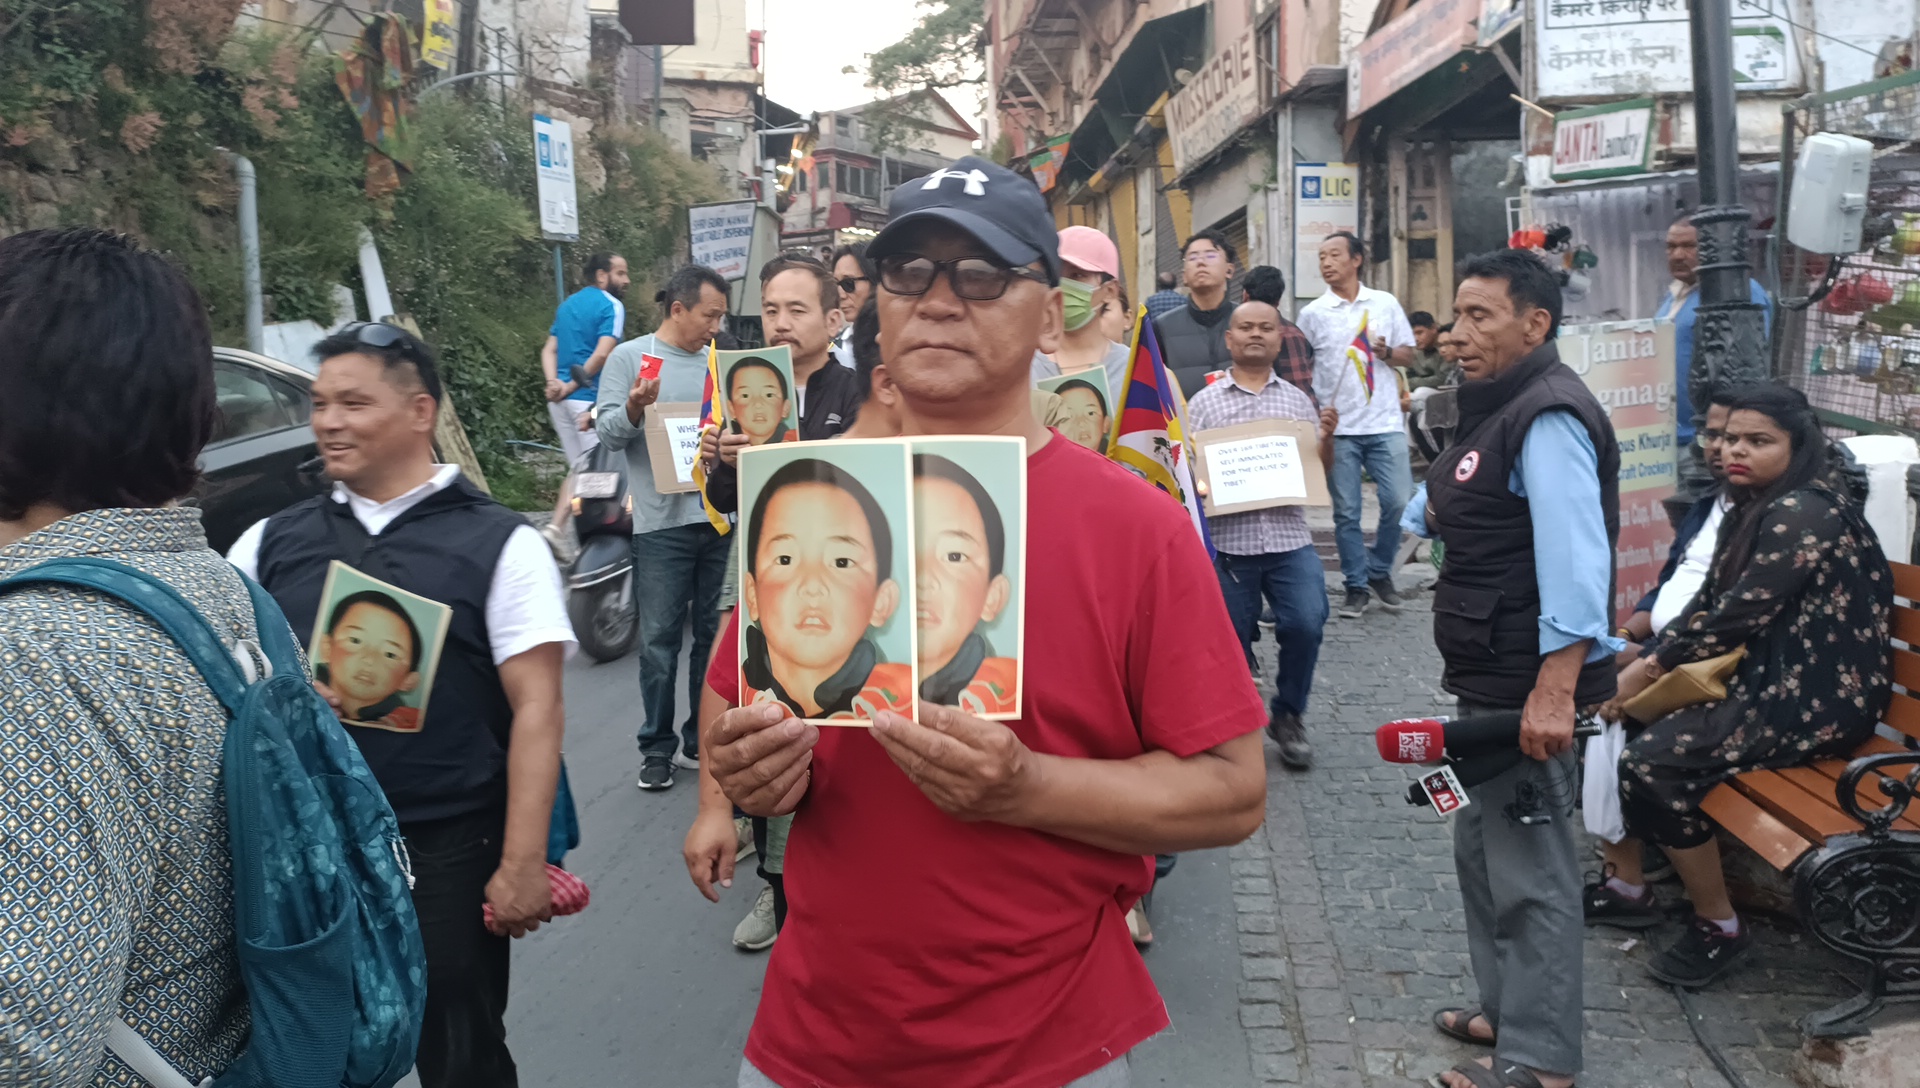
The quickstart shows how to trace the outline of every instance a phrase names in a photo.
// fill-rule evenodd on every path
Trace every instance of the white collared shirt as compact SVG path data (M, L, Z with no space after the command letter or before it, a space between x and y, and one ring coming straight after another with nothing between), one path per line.
M577 642L567 614L560 576L550 549L530 523L514 529L501 553L490 582L485 615L493 661L496 666L537 646L555 642L565 644L569 655ZM439 465L430 481L382 504L357 494L335 482L332 500L346 504L369 534L377 537L396 519L428 497L452 485L461 473L458 465ZM243 532L226 557L248 577L258 579L259 553L267 521L261 520Z
M1373 393L1369 396L1367 385L1345 353L1360 329L1362 312L1366 313L1368 342L1383 338L1391 349L1414 346L1410 325L1400 304L1391 294L1359 285L1354 300L1346 300L1331 290L1310 302L1300 313L1295 322L1313 346L1315 359L1313 382L1315 396L1321 406L1336 408L1340 417L1335 435L1368 435L1401 432L1405 421L1400 409L1400 387L1393 367L1384 359L1375 361Z
M1657 633L1680 616L1704 585L1715 552L1720 528L1731 503L1730 498L1723 493L1698 531L1691 540L1673 573L1658 591L1651 609L1652 630Z

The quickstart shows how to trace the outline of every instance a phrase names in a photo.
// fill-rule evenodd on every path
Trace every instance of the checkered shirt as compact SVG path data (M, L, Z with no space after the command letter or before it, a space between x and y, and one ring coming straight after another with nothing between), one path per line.
M1267 384L1257 393L1241 387L1229 373L1192 395L1187 406L1187 425L1191 433L1266 420L1299 420L1318 424L1318 412L1308 396L1277 374L1270 375ZM1287 506L1209 517L1209 525L1215 547L1221 553L1243 556L1278 554L1313 545L1302 506Z

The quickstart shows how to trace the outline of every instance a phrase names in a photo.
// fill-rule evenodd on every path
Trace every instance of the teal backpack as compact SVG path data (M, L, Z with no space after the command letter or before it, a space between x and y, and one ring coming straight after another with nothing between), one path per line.
M0 582L0 593L31 584L61 584L115 597L151 617L184 651L231 716L223 747L223 778L231 853L237 961L251 1008L251 1036L233 1065L208 1083L214 1088L390 1088L413 1066L427 985L424 950L410 894L411 874L394 814L356 747L308 679L286 620L270 594L245 577L260 635L256 650L269 669L265 678L240 648L230 651L204 617L169 585L130 567L101 559L57 559ZM157 1088L190 1085L126 1024L117 1021L109 1036L109 1048Z

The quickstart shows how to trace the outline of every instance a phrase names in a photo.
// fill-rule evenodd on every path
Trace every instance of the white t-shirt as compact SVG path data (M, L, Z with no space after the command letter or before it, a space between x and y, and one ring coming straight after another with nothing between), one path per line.
M1705 522L1692 539L1670 578L1658 590L1650 613L1653 631L1657 633L1679 617L1704 584L1715 552L1719 532L1726 512L1730 507L1730 500L1723 494L1710 512Z
M1363 311L1366 316L1368 342L1384 338L1390 348L1413 347L1414 339L1404 311L1392 295L1360 285L1352 302L1330 291L1313 300L1300 313L1296 322L1314 348L1313 390L1320 406L1335 408L1341 417L1335 435L1366 435L1402 432L1405 425L1399 402L1400 390L1392 365L1380 359L1374 365L1374 387L1370 398L1364 378L1346 353L1359 330Z
M567 614L560 576L550 549L531 524L514 529L501 553L490 584L485 617L495 666L538 646L555 642L566 644L569 655L577 642ZM402 514L426 498L450 486L460 475L458 465L441 465L430 481L385 503L375 503L336 483L332 498L346 504L369 534L377 536ZM245 531L235 542L226 558L249 577L258 580L259 554L267 521L261 520Z

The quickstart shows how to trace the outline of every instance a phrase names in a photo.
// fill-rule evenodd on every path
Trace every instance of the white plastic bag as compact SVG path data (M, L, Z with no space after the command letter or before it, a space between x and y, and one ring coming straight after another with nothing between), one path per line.
M1582 796L1583 818L1587 830L1610 843L1618 843L1626 837L1619 794L1619 776L1618 767L1626 742L1624 727L1618 722L1607 722L1600 733L1587 739Z

